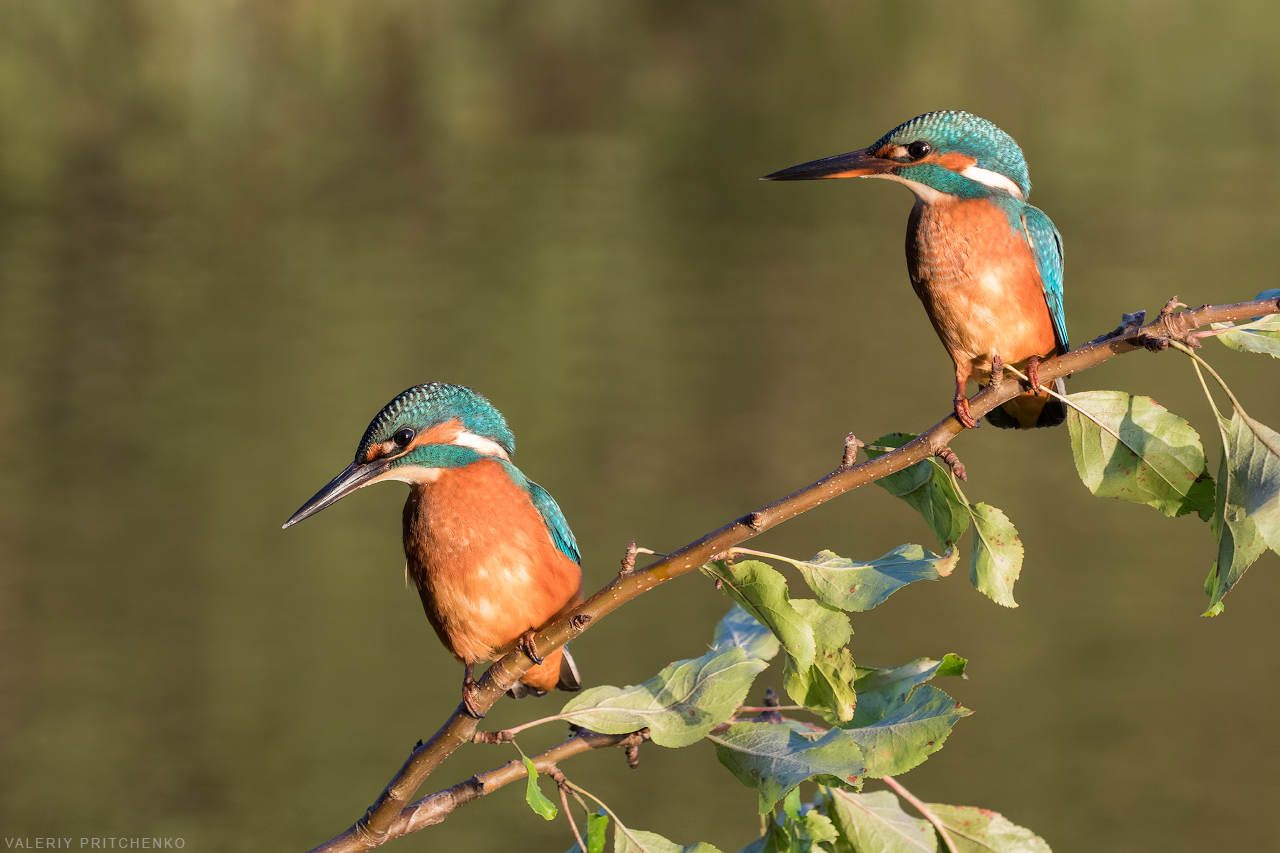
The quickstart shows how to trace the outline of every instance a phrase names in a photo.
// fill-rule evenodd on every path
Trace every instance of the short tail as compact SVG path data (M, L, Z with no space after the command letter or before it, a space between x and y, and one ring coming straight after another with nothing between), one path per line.
M991 425L1004 429L1027 429L1058 426L1063 423L1067 416L1067 405L1061 400L1051 397L1046 393L1039 394L1027 393L1013 398L987 414L986 419ZM1059 378L1053 382L1054 390L1061 395L1065 395L1065 385L1063 379Z
M576 663L566 647L562 647L553 652L544 659L543 663L530 668L507 693L514 698L519 699L531 695L540 696L554 689L570 692L581 690L582 682Z

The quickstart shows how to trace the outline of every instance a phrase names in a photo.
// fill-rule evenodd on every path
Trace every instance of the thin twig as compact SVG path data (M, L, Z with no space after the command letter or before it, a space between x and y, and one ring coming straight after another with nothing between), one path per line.
M411 804L399 813L386 832L383 841L387 841L441 822L454 810L470 802L526 777L527 771L522 761L514 760L492 770L484 772L456 785L423 798ZM641 740L636 732L626 735L608 735L581 731L560 744L532 757L535 767L541 772L548 772L557 762L581 753L597 749L626 746Z
M950 853L959 853L948 832L941 821L926 804L913 795L891 776L885 776L881 779L919 811L921 815L933 825Z
M963 430L949 410L945 418L904 446L847 468L840 468L792 494L733 521L645 567L619 577L563 617L543 628L535 637L535 650L544 657L625 603L667 581L698 569L712 557L842 494L895 473L935 454ZM471 742L478 723L460 704L443 726L424 744L418 746L364 815L348 830L316 849L324 851L366 851L382 844L419 787L443 760L463 744ZM1044 382L1094 367L1115 357L1142 348L1141 338L1152 335L1179 338L1202 326L1280 312L1280 300L1268 299L1220 306L1211 306L1162 316L1147 326L1137 327L1115 337L1097 341L1041 363L1038 374ZM472 696L476 709L485 713L533 663L518 649L494 663L480 680ZM978 418L1022 392L1017 383L1002 383L999 387L987 386L970 400L970 411Z
M572 816L568 800L568 787L567 782L561 773L561 778L556 780L565 816L570 824L572 831L581 853L587 853L588 848L580 833Z

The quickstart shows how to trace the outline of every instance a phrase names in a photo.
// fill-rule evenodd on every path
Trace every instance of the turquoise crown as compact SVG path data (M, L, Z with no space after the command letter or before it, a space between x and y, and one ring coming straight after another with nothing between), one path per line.
M388 441L400 429L407 427L420 431L457 418L466 431L498 443L509 456L515 451L515 440L502 415L484 396L468 387L436 382L430 382L407 389L391 400L370 423L361 440L355 456L356 462L364 462L366 452L371 445Z

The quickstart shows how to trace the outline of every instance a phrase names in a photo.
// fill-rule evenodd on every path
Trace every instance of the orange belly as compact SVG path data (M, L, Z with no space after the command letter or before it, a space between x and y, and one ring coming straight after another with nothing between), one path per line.
M528 630L538 628L581 601L581 571L578 565L557 548L527 492L512 480L498 461L482 460L460 468L443 469L434 483L414 486L404 509L404 539L409 576L416 582L428 617L445 647L464 664L495 659L513 648L517 639ZM553 688L560 658L558 654L522 677L523 682L544 690ZM538 683L549 679L550 687Z
M1004 213L986 200L975 199L914 206L907 234L907 256L912 282L942 342L956 364L957 374L983 381L988 377L993 357L999 355L1006 364L1021 365L1033 356L1046 357L1057 353L1056 337L1035 260L1023 232L1013 229Z

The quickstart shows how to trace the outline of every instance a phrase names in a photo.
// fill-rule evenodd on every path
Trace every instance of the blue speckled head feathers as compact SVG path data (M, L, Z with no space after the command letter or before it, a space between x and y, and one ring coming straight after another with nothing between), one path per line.
M894 128L869 147L868 151L874 153L888 146L907 146L916 141L925 141L937 152L956 152L974 159L978 168L998 173L1010 179L1021 189L1023 198L1029 197L1031 186L1026 162L1022 151L1013 138L990 121L961 110L944 110L923 114Z
M454 419L460 420L465 431L496 442L509 456L514 453L515 445L514 437L500 412L481 394L464 386L433 382L412 387L400 393L383 408L368 426L360 442L355 458L358 463L364 461L370 445L388 442L398 430L408 427L418 432Z

